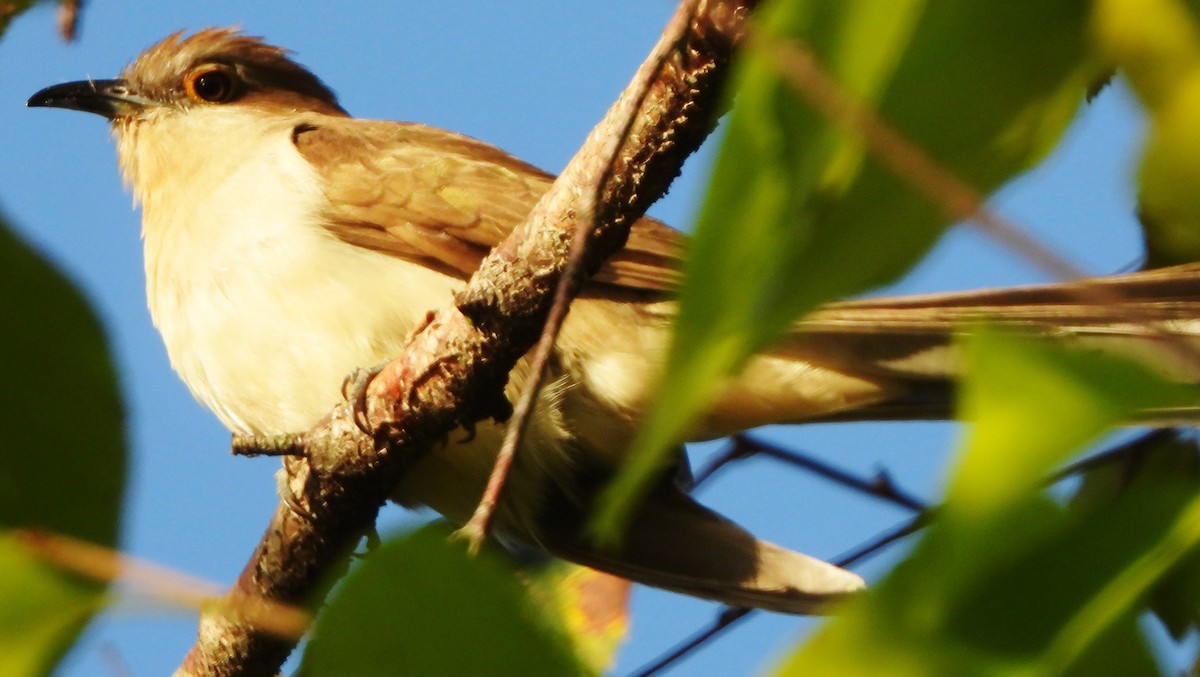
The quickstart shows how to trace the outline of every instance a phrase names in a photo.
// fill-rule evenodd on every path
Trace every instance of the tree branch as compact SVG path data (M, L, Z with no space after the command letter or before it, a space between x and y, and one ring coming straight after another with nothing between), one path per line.
M564 268L556 283L552 304L530 359L530 375L523 385L488 482L475 512L460 532L467 536L472 552L477 552L487 536L519 445L536 404L537 397L559 332L568 312L571 301L579 292L587 278L584 265L592 233L603 223L599 219L598 191L585 191L578 194L558 193L563 200L572 199L577 203L573 212L576 220ZM591 158L579 155L580 162L569 164L568 174L574 166L586 179L598 174L597 186L602 189L607 184L636 119L637 110L643 104L659 74L674 52L676 43L686 36L698 1L688 0L683 2L649 57L644 61L627 89L614 106L606 121L625 124L619 133L611 133L598 139L602 145ZM546 213L555 213L572 206L547 207Z
M372 527L378 511L405 470L455 428L489 418L507 418L510 408L502 393L510 370L538 338L567 261L572 235L581 218L594 222L580 262L588 275L623 245L630 225L663 193L686 159L708 134L720 108L719 89L728 72L729 58L755 0L690 0L682 4L647 62L528 219L487 257L453 307L431 314L406 347L366 388L365 414L373 439L359 430L355 405L345 401L302 439L306 457L285 457L288 500L280 504L253 555L230 592L226 608L238 609L238 598L250 597L300 605L313 599L364 531ZM202 615L198 638L176 675L273 675L295 645L267 634L238 618L215 612Z

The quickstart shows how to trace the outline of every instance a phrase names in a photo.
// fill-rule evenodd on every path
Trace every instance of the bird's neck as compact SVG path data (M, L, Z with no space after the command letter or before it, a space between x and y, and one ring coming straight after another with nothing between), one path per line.
M185 257L193 263L280 237L282 231L315 221L324 201L317 173L297 152L290 137L297 120L238 107L201 108L120 124L115 129L119 161L126 181L143 210L143 236L146 245L147 273L159 262ZM147 281L153 289L158 275L150 274Z
M216 381L212 366L198 362L201 356L229 349L227 337L240 325L250 326L279 303L262 290L299 286L290 276L304 275L310 250L329 239L319 224L325 198L315 169L299 155L291 139L291 120L255 115L194 111L116 128L120 164L137 202L141 202L147 297L152 317L163 337L173 364L192 390L233 427L246 416L223 412L220 407L231 385Z
M264 149L286 143L296 121L283 116L267 114L259 110L236 107L200 108L184 112L158 111L142 119L120 121L114 127L119 163L125 182L132 189L135 201L151 212L159 210L161 204L181 198L185 200L199 199L192 205L198 207L210 202L203 198L242 166L258 161Z

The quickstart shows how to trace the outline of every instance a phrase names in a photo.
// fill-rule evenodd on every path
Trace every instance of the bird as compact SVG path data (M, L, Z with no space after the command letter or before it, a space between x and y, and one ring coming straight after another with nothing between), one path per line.
M92 112L109 119L122 175L141 208L148 307L175 370L195 397L236 435L271 435L308 430L332 409L349 372L394 358L429 310L448 304L488 251L524 219L555 177L483 141L418 123L351 118L328 86L281 48L233 29L209 28L173 34L143 52L115 79L71 82L48 87L31 96L27 105ZM865 587L862 577L829 563L757 538L687 494L687 461L682 452L653 485L616 549L594 546L581 530L602 485L622 466L665 361L687 236L647 216L632 224L627 243L598 271L571 306L494 524L502 538L638 582L728 604L798 614L823 613ZM1146 349L1163 331L1193 333L1200 294L1200 266L1185 266L1087 281L1137 305L1139 321L1160 325L1154 332L1131 329L1113 305L1079 293L1081 282L833 303L807 317L736 375L690 435L693 440L710 439L770 423L951 417L959 364L952 341L965 322L981 317L1122 352ZM403 476L392 497L406 507L429 506L453 522L465 523L481 495L503 435L502 424L483 421L471 435L453 435ZM524 359L514 368L505 394L513 399L530 374ZM1194 365L1174 364L1171 377L1197 381Z

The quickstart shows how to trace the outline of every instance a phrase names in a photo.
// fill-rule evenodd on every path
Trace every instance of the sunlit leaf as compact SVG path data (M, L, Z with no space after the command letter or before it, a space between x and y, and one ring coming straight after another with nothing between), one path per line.
M1132 492L1187 492L1200 493L1200 449L1194 436L1174 430L1162 430L1142 436L1114 451L1115 458L1087 472L1072 499L1072 506L1087 508L1115 500ZM1200 553L1194 553L1175 566L1173 570L1155 589L1151 598L1150 608L1174 639L1181 640L1200 620Z
M526 575L533 598L540 605L550 610L559 618L574 646L576 655L594 672L598 674L611 667L617 651L629 630L630 581L585 567L560 560L554 560Z
M1191 480L1130 487L1116 495L1063 507L1049 499L1041 486L1047 471L1138 409L1179 404L1194 395L1186 390L1163 382L1138 365L1097 354L1068 351L1028 339L979 330L970 343L968 375L963 394L963 416L972 423L964 454L936 519L910 557L789 659L779 674L975 675L1154 674L1155 665L1137 630L1136 620L1154 588L1200 545L1200 496Z
M1190 388L1165 382L1143 365L1095 352L1066 351L1044 342L979 328L972 332L966 370L967 376L959 394L960 418L972 423L962 464L949 489L949 499L964 515L996 513L1002 505L1037 488L1050 469L1115 425L1132 419L1132 412L1190 403L1195 396Z
M1087 1L947 2L848 0L794 1L768 3L754 24L763 37L747 46L736 82L737 100L690 250L675 339L657 405L642 431L635 459L612 490L602 519L619 521L621 500L634 494L733 373L803 313L831 298L851 295L887 283L908 269L948 226L945 207L911 187L907 176L898 176L871 158L860 136L822 118L784 78L787 68L770 49L755 49L755 44L779 44L803 47L862 106L878 111L880 118L957 177L978 190L989 191L1045 155L1071 119L1090 79L1084 40Z
M313 677L371 675L391 672L416 675L541 675L552 676L590 673L572 654L569 641L551 621L553 614L533 604L511 570L495 557L469 557L462 543L448 541L445 529L430 528L389 541L375 551L343 581L317 619L313 638L304 655L304 673Z
M4 532L0 532L0 675L19 677L48 674L99 605L96 585L75 580L33 559L19 542Z
M1105 54L1121 69L1148 110L1151 126L1139 172L1140 205L1149 267L1200 260L1200 196L1194 188L1200 180L1200 131L1194 123L1200 113L1200 29L1194 9L1179 0L1102 0L1096 3L1094 33Z

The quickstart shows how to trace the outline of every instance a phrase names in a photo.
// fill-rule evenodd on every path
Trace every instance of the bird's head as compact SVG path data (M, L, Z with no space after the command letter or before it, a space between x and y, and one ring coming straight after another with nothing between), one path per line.
M238 105L285 111L309 110L332 114L345 114L332 91L315 75L289 58L287 51L232 29L207 28L186 37L180 32L173 34L144 52L123 71L119 79L69 82L41 89L28 100L27 105L37 107L54 107L96 113L118 124L139 121L204 107Z

